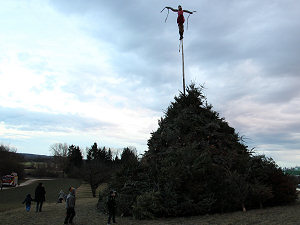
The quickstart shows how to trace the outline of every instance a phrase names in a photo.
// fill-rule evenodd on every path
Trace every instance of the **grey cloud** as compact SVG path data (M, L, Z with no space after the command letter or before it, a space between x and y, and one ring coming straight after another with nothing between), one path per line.
M252 59L263 68L264 76L296 76L300 66L298 54L299 48L297 43L300 38L300 23L297 16L300 4L293 2L284 3L280 1L267 2L255 1L234 1L228 2L210 1L184 3L187 9L195 9L199 11L190 18L190 28L186 33L186 60L190 66L199 65L216 68L225 63L234 66L238 61ZM160 14L158 10L166 4L156 0L151 4L141 1L91 1L87 2L77 1L72 2L62 1L53 1L54 6L65 13L73 13L82 15L91 14L95 24L99 22L99 26L94 26L91 34L111 44L115 50L113 65L118 73L130 79L139 80L142 86L151 87L155 90L161 89L164 83L168 82L176 86L181 83L181 79L173 79L173 75L166 75L167 71L161 69L167 66L171 72L177 67L176 73L180 74L180 55L177 48L178 42L178 36L176 24L176 15L170 12L168 23L164 23L165 14ZM234 95L239 96L241 92Z
M184 8L198 11L189 18L189 30L185 30L185 37L184 41L185 49L186 71L194 67L201 67L205 74L186 74L188 84L189 78L196 79L201 83L208 82L208 100L213 99L216 103L215 107L227 112L230 101L241 99L248 96L250 100L260 104L276 104L284 110L289 103L299 97L300 46L298 43L300 39L300 22L299 17L300 3L296 1L279 1L234 0L230 1L204 0L202 1L189 1L184 3ZM110 53L113 57L110 63L118 75L127 79L123 84L109 87L111 91L127 98L129 107L145 107L162 112L181 88L181 56L178 50L178 32L176 22L176 14L170 12L167 23L163 23L167 12L158 13L167 3L176 8L176 3L169 1L156 1L149 2L134 0L125 2L120 0L116 1L70 1L52 1L55 7L63 13L81 15L93 24L83 29L87 33L100 41L107 43L112 48ZM287 118L286 128L277 134L271 133L253 133L249 134L256 144L272 143L276 143L296 149L299 142L288 138L294 133L300 131ZM244 71L235 71L241 62L249 60L261 70L255 73ZM74 85L74 94L77 88L87 88L83 81L78 86ZM296 107L289 112L295 116L300 110ZM238 129L247 134L242 124L238 124ZM236 107L236 114L247 113ZM96 82L97 90L101 91L101 83ZM95 74L92 69L89 74ZM90 96L81 96L86 99ZM240 104L249 104L244 102Z
M61 132L67 132L71 129L81 130L82 132L91 130L100 129L109 126L113 126L113 125L103 121L99 121L94 119L89 118L85 118L75 114L64 114L66 115L59 114L55 114L40 112L34 112L23 109L7 108L0 107L0 121L4 123L9 126L19 126L19 130L34 131L38 131Z
M298 81L299 83L299 79L291 79L290 81L286 82L278 83L274 85L270 84L270 87L266 90L261 90L261 95L258 96L254 99L258 102L265 103L280 103L287 104L292 100L296 98L300 95L300 91Z
M256 148L260 146L268 145L272 146L276 146L276 148L274 147L270 149L266 149L264 150L279 151L286 151L295 152L299 151L300 141L300 140L296 140L291 138L291 132L289 133L278 132L273 134L263 133L257 132L259 133L254 134L250 134L251 136L251 140L247 139L246 140L246 145ZM259 148L260 151L265 149Z
M244 58L257 58L261 60L269 60L269 62L283 60L287 57L293 65L297 65L298 59L289 55L297 54L297 44L300 34L299 29L295 29L300 23L297 17L300 4L293 1L289 3L284 3L280 1L267 2L255 1L233 1L229 2L211 1L202 1L198 3L193 2L187 3L185 7L198 10L198 12L190 18L190 30L188 36L192 40L188 47L194 50L191 54L194 58L196 63L208 61L217 63ZM176 56L171 59L169 52L173 50L166 43L171 41L170 38L178 39L175 16L170 12L168 24L164 24L164 15L159 13L160 8L166 4L159 1L153 1L150 6L148 2L140 1L97 1L82 2L84 1L53 1L54 6L63 11L61 12L83 14L87 12L92 13L94 21L99 21L99 26L94 28L93 32L114 45L119 51L132 52L147 59L156 59L162 57L173 61ZM106 23L107 27L103 27ZM158 50L159 54L155 54Z
M267 76L280 75L284 73L292 73L293 76L298 69L299 61L299 57L297 57L299 50L298 40L300 38L298 14L300 3L284 3L279 1L271 2L257 2L253 1L251 7L241 1L230 6L232 8L231 13L219 13L212 7L208 14L202 16L207 16L205 20L199 24L199 29L196 36L201 38L195 40L194 45L198 54L192 55L196 58L199 57L201 63L211 62L215 65L224 62L230 62L237 60L251 58L256 60L261 63L268 72ZM222 9L228 9L228 7L224 6L225 2L220 4ZM218 14L222 15L222 18L215 18ZM205 22L210 20L210 16L214 22ZM237 7L242 5L244 7Z

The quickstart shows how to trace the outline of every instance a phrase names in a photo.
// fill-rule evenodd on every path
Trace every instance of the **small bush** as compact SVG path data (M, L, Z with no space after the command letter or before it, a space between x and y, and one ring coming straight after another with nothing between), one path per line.
M97 205L97 209L101 212L105 214L108 213L107 206L106 204L108 199L109 194L109 190L107 186L106 188L105 188L100 191L99 192L99 197Z
M133 207L133 213L136 219L153 219L161 215L163 211L163 206L161 200L160 193L158 192L147 192L143 194L139 196L138 196L135 204Z

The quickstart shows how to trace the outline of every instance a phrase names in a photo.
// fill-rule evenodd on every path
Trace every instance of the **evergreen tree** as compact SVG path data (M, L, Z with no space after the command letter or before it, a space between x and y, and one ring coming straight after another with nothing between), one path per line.
M77 146L71 145L70 147L69 145L68 153L69 163L74 166L78 168L80 168L82 165L83 161L83 157L80 149L79 146Z
M152 133L148 143L148 149L143 158L117 173L111 185L119 191L120 211L128 215L132 214L139 218L147 218L163 216L186 216L217 212L225 212L249 208L259 207L263 204L268 205L284 204L294 201L296 197L295 186L292 182L272 160L261 156L253 156L234 129L228 125L224 118L220 118L219 114L213 110L202 93L202 89L192 84L187 89L187 95L180 94L168 108L164 117L160 119L158 129ZM128 151L123 151L121 160L126 155ZM158 210L154 210L154 205Z
M80 149L79 146L71 145L70 145L68 149L67 160L66 173L67 173L69 177L78 177L78 178L82 176L82 171L79 169L82 167L83 161L83 157Z
M97 158L98 151L98 147L96 141L87 152L87 160L92 160Z
M107 159L108 161L112 161L113 160L112 157L112 152L110 148L109 147L107 154Z
M136 150L135 148L131 148L128 147L124 148L121 155L121 159L120 159L122 164L125 164L134 163L138 161Z
M86 181L90 184L92 192L93 197L96 197L96 190L101 183L107 182L110 178L112 174L113 170L112 157L111 151L109 148L108 152L105 147L99 149L97 143L94 143L91 147L87 152L87 161L85 167L85 175L84 177Z

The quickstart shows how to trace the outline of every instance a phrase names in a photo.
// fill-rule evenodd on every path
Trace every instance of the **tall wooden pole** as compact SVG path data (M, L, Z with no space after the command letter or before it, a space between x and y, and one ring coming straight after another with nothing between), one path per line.
M185 81L184 66L184 59L183 44L183 39L181 39L182 53L182 65L183 79L183 92L185 96Z

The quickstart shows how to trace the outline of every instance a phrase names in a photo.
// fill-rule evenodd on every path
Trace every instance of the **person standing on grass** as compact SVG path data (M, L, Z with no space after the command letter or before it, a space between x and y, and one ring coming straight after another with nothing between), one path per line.
M43 203L45 200L45 196L46 192L44 187L43 187L42 183L39 183L35 190L35 200L37 204L36 207L36 212L42 212L42 207Z
M25 202L26 211L29 212L31 207L31 202L34 200L32 199L30 194L28 194L25 199L22 203L23 205Z
M115 202L116 192L114 191L110 191L110 195L109 195L107 203L107 207L109 212L108 223L106 224L110 224L112 218L113 223L116 223L115 219L116 207L116 200Z
M64 224L73 224L73 219L75 215L75 200L76 202L75 193L75 188L71 187L69 189L69 193L66 199L66 208L67 210L65 219Z

